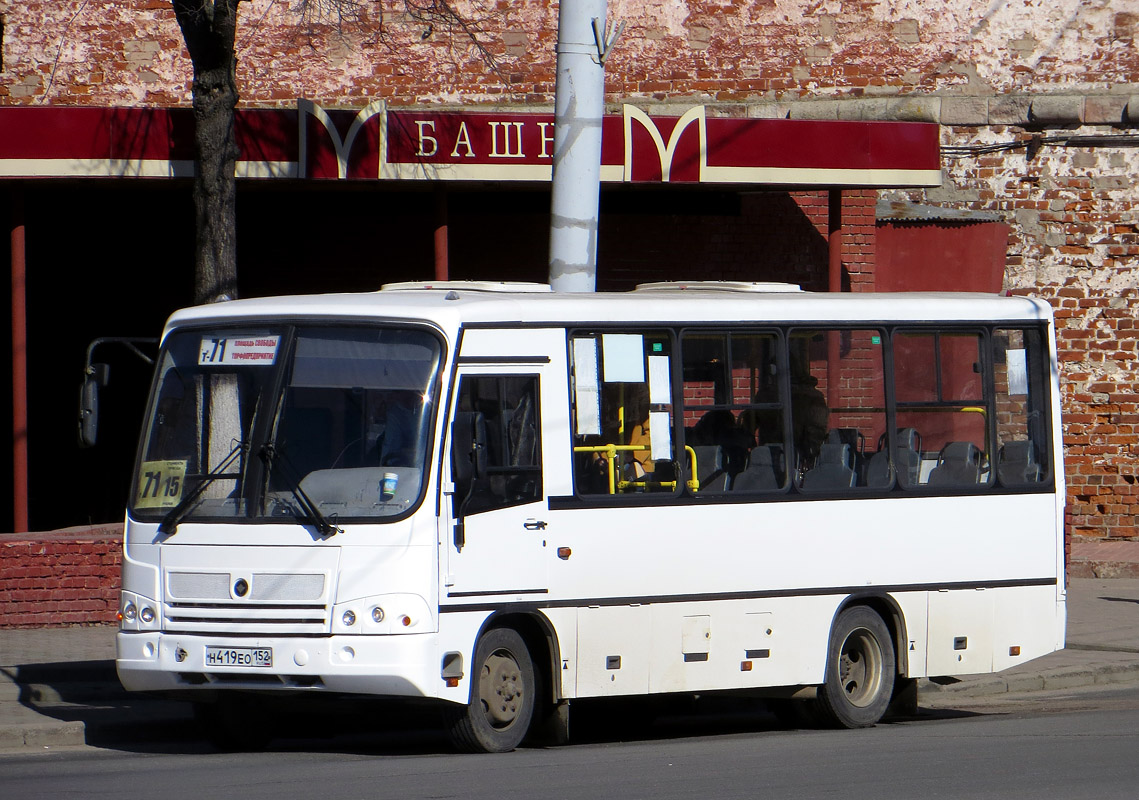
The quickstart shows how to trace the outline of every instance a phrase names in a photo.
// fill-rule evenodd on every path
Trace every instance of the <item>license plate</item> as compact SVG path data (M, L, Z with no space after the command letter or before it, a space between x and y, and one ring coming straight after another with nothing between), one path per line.
M226 647L206 646L205 651L205 666L248 667L271 667L273 663L272 649L261 647Z

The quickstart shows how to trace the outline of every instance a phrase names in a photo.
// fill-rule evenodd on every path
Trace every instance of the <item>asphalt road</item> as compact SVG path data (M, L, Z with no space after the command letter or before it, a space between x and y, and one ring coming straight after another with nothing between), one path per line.
M411 798L515 798L692 800L696 798L953 798L1132 800L1139 792L1139 686L1111 692L1041 695L969 707L926 711L917 718L860 731L781 730L768 715L659 714L653 726L613 727L613 714L584 715L579 744L546 749L529 748L498 756L455 756L434 731L408 729L386 736L361 734L277 740L268 753L218 755L196 739L151 746L140 744L0 756L0 796L7 800L65 797L164 800L257 800L261 798L406 799Z

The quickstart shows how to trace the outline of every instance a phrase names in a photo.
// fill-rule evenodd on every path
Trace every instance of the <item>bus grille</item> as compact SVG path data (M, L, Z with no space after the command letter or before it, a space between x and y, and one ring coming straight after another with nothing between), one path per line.
M330 610L326 595L328 580L324 573L257 572L237 574L232 572L180 571L169 570L166 575L167 601L163 607L163 629L171 632L264 635L287 634L321 634L330 631ZM231 588L243 575L247 578L248 593L240 597L231 595Z
M329 607L323 604L290 605L246 603L195 603L171 602L164 605L164 630L172 632L234 634L262 634L266 635L287 634L321 634L330 631Z

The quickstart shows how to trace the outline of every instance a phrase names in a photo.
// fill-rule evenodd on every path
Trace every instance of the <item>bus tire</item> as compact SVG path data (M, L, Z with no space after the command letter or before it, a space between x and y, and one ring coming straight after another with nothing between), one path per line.
M817 691L816 708L823 722L835 727L858 728L873 726L883 717L891 701L896 673L896 660L892 637L881 617L868 606L853 606L840 613L834 624L830 635L825 680Z
M449 713L448 730L452 742L460 750L466 752L508 752L516 748L524 738L533 720L537 686L532 658L521 636L511 628L493 628L482 635L477 644L473 661L471 695L467 705Z

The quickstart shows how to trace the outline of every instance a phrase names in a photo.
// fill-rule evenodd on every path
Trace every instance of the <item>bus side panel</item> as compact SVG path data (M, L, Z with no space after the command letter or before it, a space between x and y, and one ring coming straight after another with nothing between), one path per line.
M928 675L956 675L997 672L1055 651L1055 619L1064 609L1056 604L1056 587L1048 585L980 590L939 591L929 593Z
M897 632L898 639L895 644L901 674L908 678L926 677L928 604L928 591L894 593L890 595L899 610L901 617L897 622L900 626Z
M818 645L825 642L831 620L844 596L818 596L797 598L776 598L695 603L658 604L652 605L652 652L649 691L653 693L699 691L711 688L733 689L804 684L822 681L826 648Z
M994 590L963 589L954 591L946 590L930 592L928 596L929 620L927 673L936 676L991 672L993 667L992 644L993 640Z
M475 611L465 612L454 610L445 610L441 608L439 618L438 652L435 661L439 669L434 675L433 685L437 687L435 697L464 705L469 701L472 684L477 687L478 676L473 665L473 657L478 634L490 614L485 611ZM461 679L456 686L448 687L442 677L442 666L446 654L458 652L461 656L462 672Z
M843 596L829 596L707 603L677 603L583 608L579 610L578 678L573 697L632 695L820 683L825 665L825 645L830 623Z
M579 660L578 653L578 626L579 614L576 608L551 608L543 611L549 621L557 641L552 643L556 649L553 655L558 660L552 665L558 674L551 676L554 683L553 689L559 699L577 697L578 669Z
M995 646L1005 653L1002 668L1051 652L1057 616L1055 561L1051 519L1054 500L1049 494L995 495L739 503L598 509L561 509L550 514L550 546L565 547L571 556L551 562L551 600L604 607L620 597L622 606L651 606L649 692L788 685L821 681L830 627L839 606L849 595L893 596L904 617L905 672L911 677L993 670ZM643 611L610 614L605 625L583 623L578 635L581 674L576 693L587 697L605 682L612 691L621 679L605 674L606 656L640 660L645 633ZM1008 655L1015 642L1001 640L993 630L998 619L1016 620L1028 613L1044 633L1019 637L1020 656ZM770 646L748 634L759 627L743 615L771 613ZM741 666L748 650L771 650L765 659L753 658L750 672ZM710 638L707 654L691 645L706 630ZM966 637L968 654L953 649L956 638ZM945 587L948 598L926 599ZM1004 582L1025 583L994 591Z
M477 690L478 675L473 664L473 658L479 635L485 628L499 624L488 611L482 610L463 611L461 606L452 605L441 608L437 659L439 671L436 675L438 691L432 695L441 699L464 704L468 702L472 689ZM536 651L531 654L536 672L546 675L552 682L549 695L541 700L576 697L578 656L577 645L578 608L553 608L538 612L545 616L554 640L547 642L551 649L547 660L546 653ZM447 687L442 676L443 663L452 653L459 653L462 661L462 677L457 686Z
M645 605L588 607L579 610L578 672L577 691L580 696L640 695L649 692L652 651L652 607Z
M999 671L1031 659L1045 655L1063 646L1063 641L1056 642L1056 622L1057 616L1062 630L1065 620L1065 604L1057 604L1055 586L1041 586L1015 589L993 589L994 602L993 671Z

